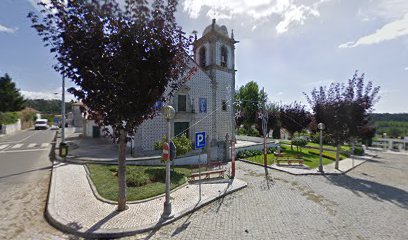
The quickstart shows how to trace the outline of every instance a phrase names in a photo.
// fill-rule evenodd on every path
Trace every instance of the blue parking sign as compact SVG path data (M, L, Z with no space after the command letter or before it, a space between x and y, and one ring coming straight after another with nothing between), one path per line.
M197 149L204 148L206 144L206 136L205 132L196 132L195 135L195 148Z

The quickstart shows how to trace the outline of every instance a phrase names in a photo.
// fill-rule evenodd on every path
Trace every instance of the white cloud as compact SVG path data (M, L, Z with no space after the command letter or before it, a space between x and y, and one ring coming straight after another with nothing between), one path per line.
M298 24L303 25L306 19L310 16L316 16L316 17L320 16L319 12L316 10L310 7L303 5L299 6L293 5L291 5L289 9L284 13L284 17L282 21L280 21L276 27L276 30L278 34L288 31L289 25L294 24Z
M401 17L402 16L407 13L408 5L408 1L406 0L370 0L370 6L360 10L359 10L361 14L365 17L370 18L375 18L379 17L383 19L392 20L394 20Z
M408 34L408 12L403 18L389 23L380 28L375 31L377 32L362 37L355 41L351 41L346 43L341 44L337 47L342 48L350 48L355 47L361 45L369 45L379 43L384 41L398 38Z
M14 33L19 29L15 28L10 28L0 24L0 32L13 33Z
M198 18L204 9L209 9L206 14L209 18L239 19L250 19L252 31L256 29L261 24L267 22L266 20L273 18L278 18L279 22L276 26L276 30L278 34L284 33L291 27L295 25L303 25L308 18L319 16L318 8L320 4L331 0L310 0L308 5L297 3L295 5L294 0L185 0L183 4L183 10L192 18Z
M20 91L25 98L32 99L44 99L48 100L55 99L61 99L61 88L58 88L58 89L47 91L28 91L22 90ZM75 100L75 97L71 94L66 92L65 97L66 101Z
M407 71L408 71L408 67L405 67L404 70Z

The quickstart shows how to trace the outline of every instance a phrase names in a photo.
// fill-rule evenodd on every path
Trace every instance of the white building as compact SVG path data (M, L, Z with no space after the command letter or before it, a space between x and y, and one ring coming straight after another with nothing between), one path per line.
M211 148L211 159L225 159L225 150L226 134L231 139L234 135L234 114L232 102L235 88L235 49L234 44L238 42L234 40L233 32L229 37L227 27L217 25L214 18L212 24L206 27L201 38L197 39L193 42L193 49L194 57L188 59L191 70L186 73L190 79L176 94L170 103L176 111L175 119L171 123L171 137L184 133L194 142L194 138L195 132L206 132L207 138ZM167 122L162 116L158 116L141 124L135 134L134 146L135 151L146 150L153 150L155 142L159 141L167 132Z

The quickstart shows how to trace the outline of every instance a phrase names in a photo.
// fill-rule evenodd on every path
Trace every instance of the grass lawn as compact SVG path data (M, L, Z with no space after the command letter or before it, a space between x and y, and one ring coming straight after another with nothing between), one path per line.
M165 167L145 166L126 166L127 180L127 200L130 201L145 199L165 193ZM102 197L116 202L118 198L118 179L116 175L117 167L118 166L110 165L86 164L90 172L90 176L98 192ZM175 173L172 172L171 177L171 189L175 188L185 183L186 181L185 177L190 176L191 172L190 168L179 167L175 167Z
M315 143L311 142L308 142L306 146L319 149L320 148L320 144ZM341 146L341 151L351 151L351 147L348 145L345 145ZM332 149L330 150L336 151L337 147L329 145L325 145L324 143L323 148L328 149ZM291 143L291 141L283 140L279 142L283 144L290 145ZM296 147L295 145L294 148Z
M314 150L303 148L302 151L304 163L306 165L310 168L316 168L319 166L319 162L320 156L318 155L309 153L310 150L310 152L314 152ZM255 156L246 158L245 159L256 163L263 164L264 159L264 155L259 155ZM282 152L287 155L295 157L298 152L294 150L290 150L290 147L287 147L283 146L282 148ZM276 160L276 157L272 154L268 154L267 157L268 161L268 165L272 164L272 161ZM335 161L325 157L322 158L323 165L329 164L334 162ZM333 152L327 151L323 151L323 154L330 157L335 159L335 153ZM340 160L341 160L347 157L341 154L340 155Z

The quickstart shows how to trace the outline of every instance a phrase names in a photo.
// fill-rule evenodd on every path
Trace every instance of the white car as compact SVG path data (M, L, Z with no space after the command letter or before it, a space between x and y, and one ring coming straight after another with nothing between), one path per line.
M48 129L48 120L46 119L37 119L35 123L34 128L35 130L44 129Z

